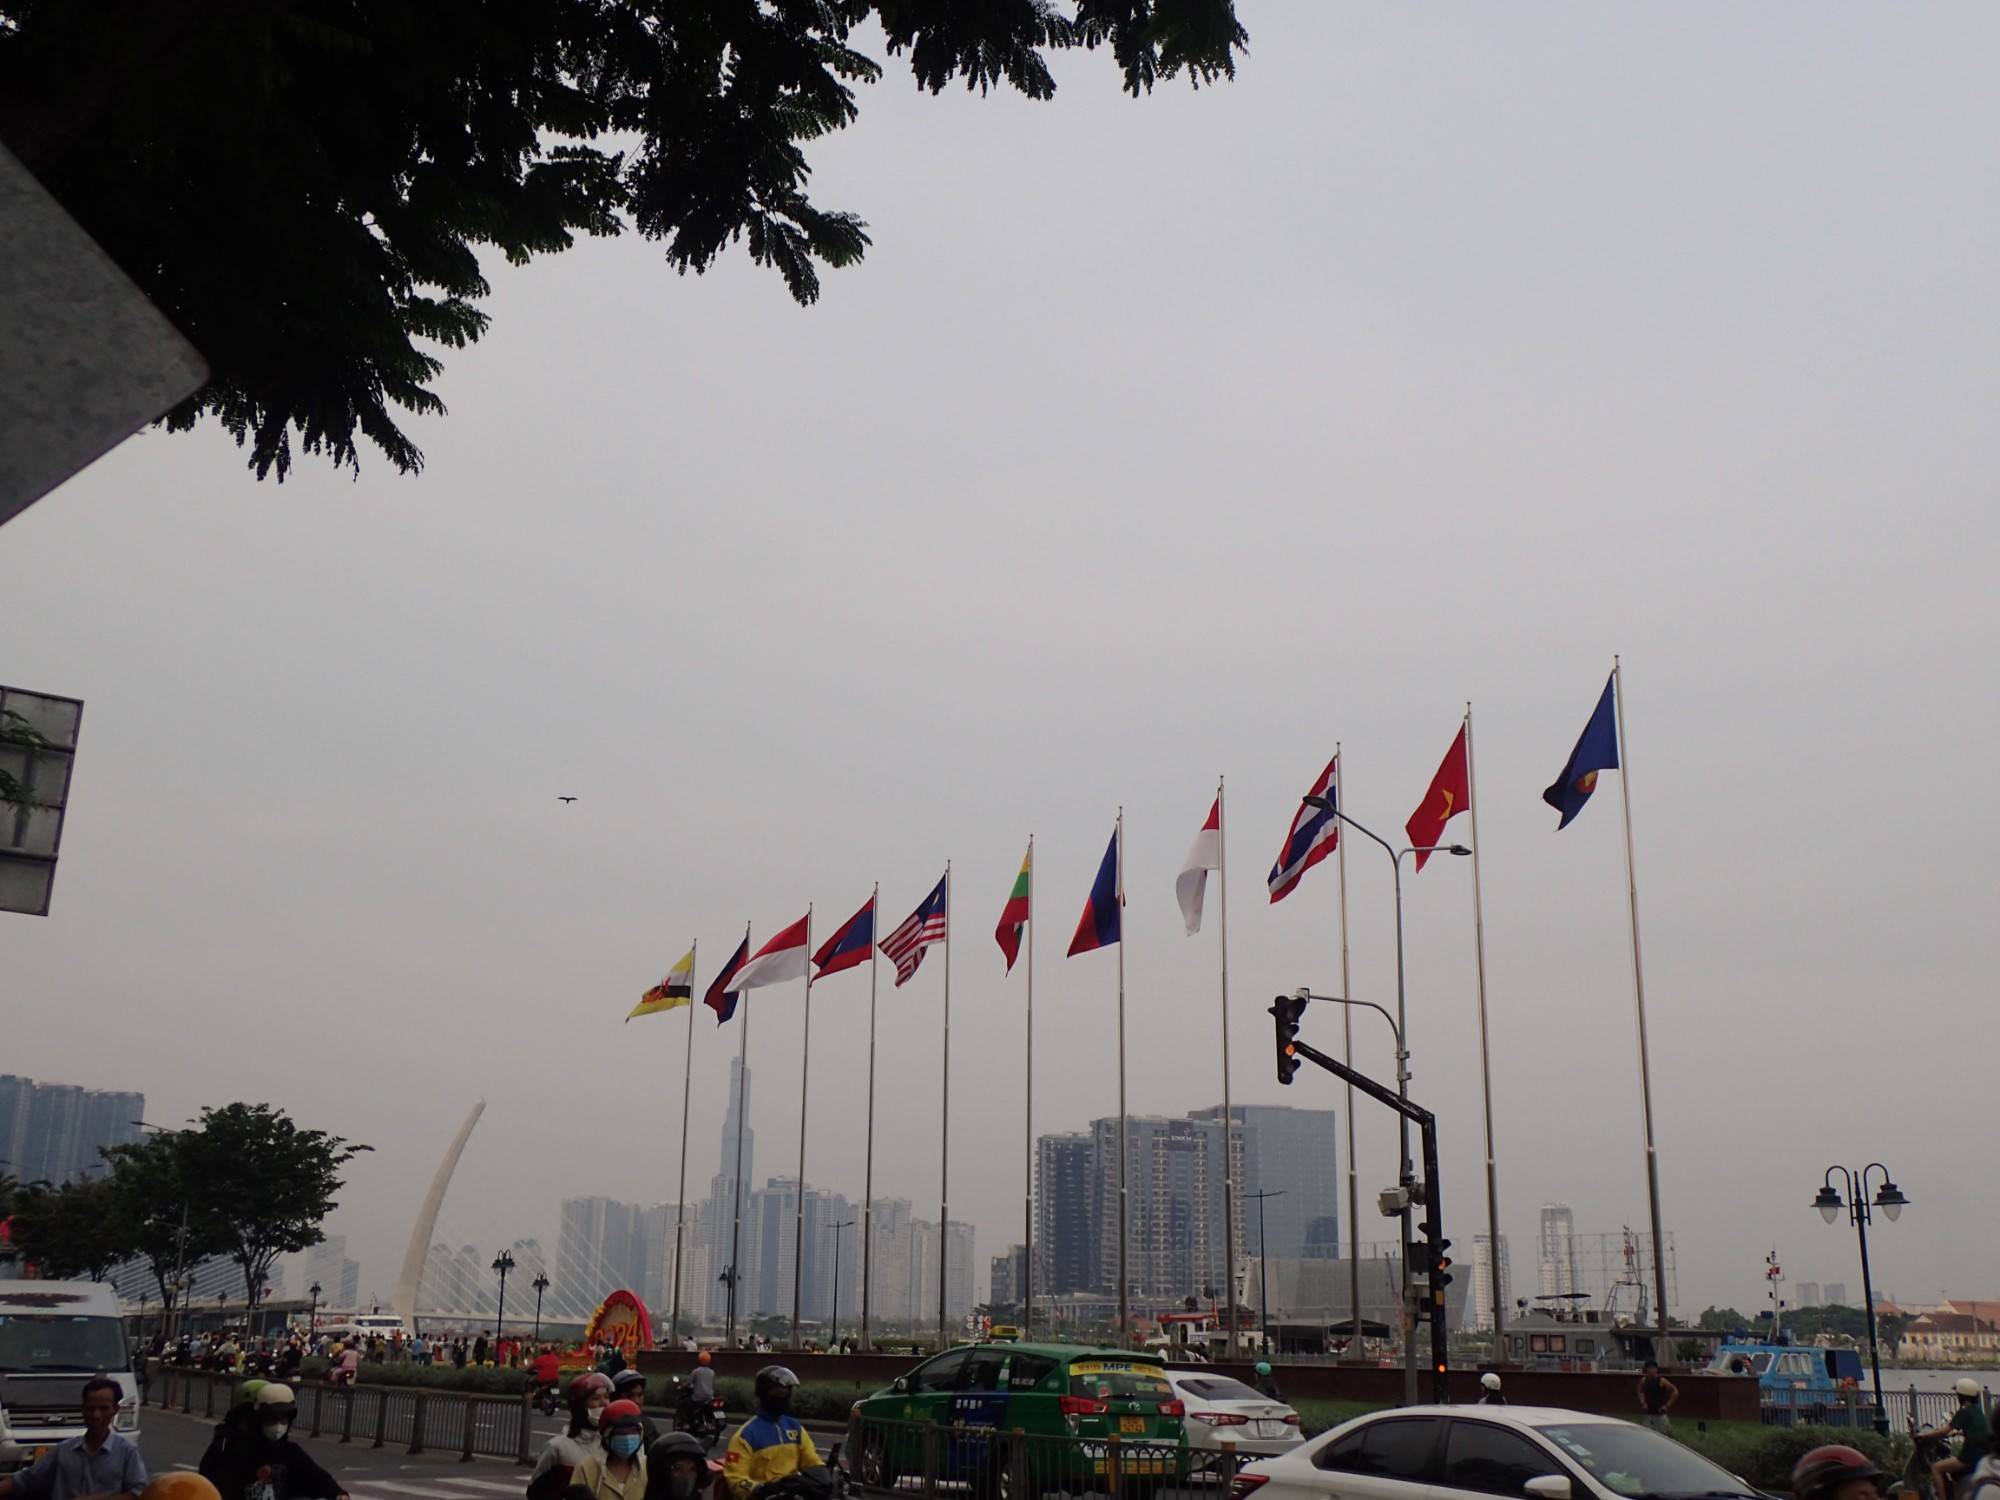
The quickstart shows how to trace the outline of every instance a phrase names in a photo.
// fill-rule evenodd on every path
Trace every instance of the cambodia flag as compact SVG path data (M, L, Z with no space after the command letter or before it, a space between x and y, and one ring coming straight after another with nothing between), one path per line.
M703 1003L716 1014L718 1026L732 1019L738 1000L738 992L729 986L746 961L748 949L748 932L706 991Z
M871 895L871 899L814 953L813 961L817 968L817 979L858 966L871 956L874 940L875 898Z
M1072 956L1120 942L1122 897L1119 878L1121 823L1108 846L1068 952Z
M1619 768L1615 694L1616 672L1607 681L1599 701L1560 776L1543 792L1543 800L1561 812L1558 832L1578 815L1593 793L1600 770Z
M1462 726L1418 808L1406 823L1406 832L1413 846L1418 850L1415 867L1420 872L1430 856L1430 850L1438 844L1450 819L1470 808L1471 799L1466 729Z

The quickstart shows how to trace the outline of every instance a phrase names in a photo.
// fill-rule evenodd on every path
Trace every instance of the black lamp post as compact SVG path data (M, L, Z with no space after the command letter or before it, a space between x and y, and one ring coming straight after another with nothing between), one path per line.
M1271 1353L1270 1314L1269 1310L1270 1298L1264 1200L1270 1197L1286 1195L1284 1190L1269 1191L1261 1190L1246 1196L1256 1199L1259 1220L1260 1301L1264 1356L1268 1359Z
M852 1227L855 1221L837 1221L826 1226L833 1229L835 1236L833 1267L833 1284L831 1310L831 1330L828 1343L830 1349L837 1349L839 1271L842 1231L847 1227Z
M1812 1203L1826 1223L1833 1224L1842 1208L1846 1207L1858 1237L1876 1408L1875 1429L1885 1434L1889 1431L1882 1391L1876 1316L1867 1240L1867 1225L1873 1220L1867 1193L1870 1172L1880 1172L1881 1180L1872 1204L1894 1223L1909 1200L1891 1179L1887 1169L1879 1163L1870 1163L1857 1173L1837 1164L1827 1169L1824 1184ZM1847 1200L1831 1185L1834 1174L1841 1174L1847 1193Z
M310 1304L307 1337L307 1344L309 1348L317 1334L317 1303L323 1291L322 1285L315 1280L309 1287Z
M533 1342L539 1344L539 1331L542 1313L543 1296L551 1283L543 1270L539 1270L531 1283L536 1293L536 1307Z
M516 1263L508 1251L502 1250L497 1256L491 1267L499 1276L499 1294L495 1336L496 1346L500 1338L504 1315L505 1289L507 1275L514 1267Z

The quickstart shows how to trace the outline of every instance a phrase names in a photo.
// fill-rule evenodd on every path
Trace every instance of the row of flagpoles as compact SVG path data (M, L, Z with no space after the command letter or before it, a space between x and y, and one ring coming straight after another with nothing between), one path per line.
M719 1025L733 1018L749 989L803 979L805 986L791 1342L798 1344L801 1305L812 984L867 963L870 971L868 1095L859 1338L870 1348L877 967L880 955L892 960L898 987L913 978L930 946L943 947L943 1028L938 1329L941 1348L946 1335L946 1227L949 1221L951 867L906 920L876 941L877 886L859 910L814 950L812 910L751 953L750 928L703 994ZM1499 1277L1497 1190L1472 751L1471 705L1457 734L1405 830L1420 872L1454 817L1471 815L1472 847L1450 846L1473 857L1474 913L1491 1287L1497 1330L1505 1315ZM1229 1337L1233 1353L1236 1337L1234 1214L1237 1190L1228 1044L1228 970L1224 787L1219 779L1214 802L1175 881L1176 897L1190 936L1202 927L1208 872L1218 874L1225 1188L1224 1222ZM1119 1157L1118 1329L1128 1332L1126 1079L1124 1029L1123 816L1121 808L1067 954L1117 948ZM1348 990L1345 859L1338 747L1333 758L1302 800L1266 882L1272 903L1291 895L1307 871L1332 854L1339 854L1339 941L1343 996ZM1034 840L1033 836L994 933L1010 974L1026 945L1026 1062L1023 1320L1031 1333L1034 1301L1034 1152L1033 1119ZM1582 811L1602 771L1622 768L1622 669L1615 667L1561 775L1542 794L1565 827ZM680 1336L696 947L691 947L626 1019L685 1007L689 1011L671 1337ZM1627 778L1621 776L1648 1182L1655 1255L1656 1299L1663 1335L1666 1315L1659 1200ZM744 1191L741 1175L747 1090L738 1096L734 1210L727 1293L726 1338L735 1339ZM1358 1184L1354 1159L1353 1089L1347 1089L1351 1310L1359 1333ZM748 1008L739 1036L739 1078L747 1067ZM1351 1019L1345 1027L1348 1058L1352 1056Z

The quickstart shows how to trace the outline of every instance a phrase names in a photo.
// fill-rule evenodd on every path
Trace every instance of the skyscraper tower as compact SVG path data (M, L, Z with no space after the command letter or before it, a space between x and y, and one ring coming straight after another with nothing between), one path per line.
M1541 1209L1538 1264L1538 1293L1543 1296L1562 1296L1579 1291L1573 1216L1568 1204L1547 1203Z

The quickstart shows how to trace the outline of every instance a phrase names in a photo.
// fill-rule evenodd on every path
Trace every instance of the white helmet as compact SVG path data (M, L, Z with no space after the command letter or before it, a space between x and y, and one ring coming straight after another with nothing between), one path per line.
M1979 1397L1981 1389L1979 1384L1975 1379L1968 1377L1962 1377L1954 1383L1954 1390L1959 1397L1969 1399Z
M1502 1383L1498 1373L1488 1372L1481 1376L1481 1385L1485 1390L1496 1391L1500 1389Z

